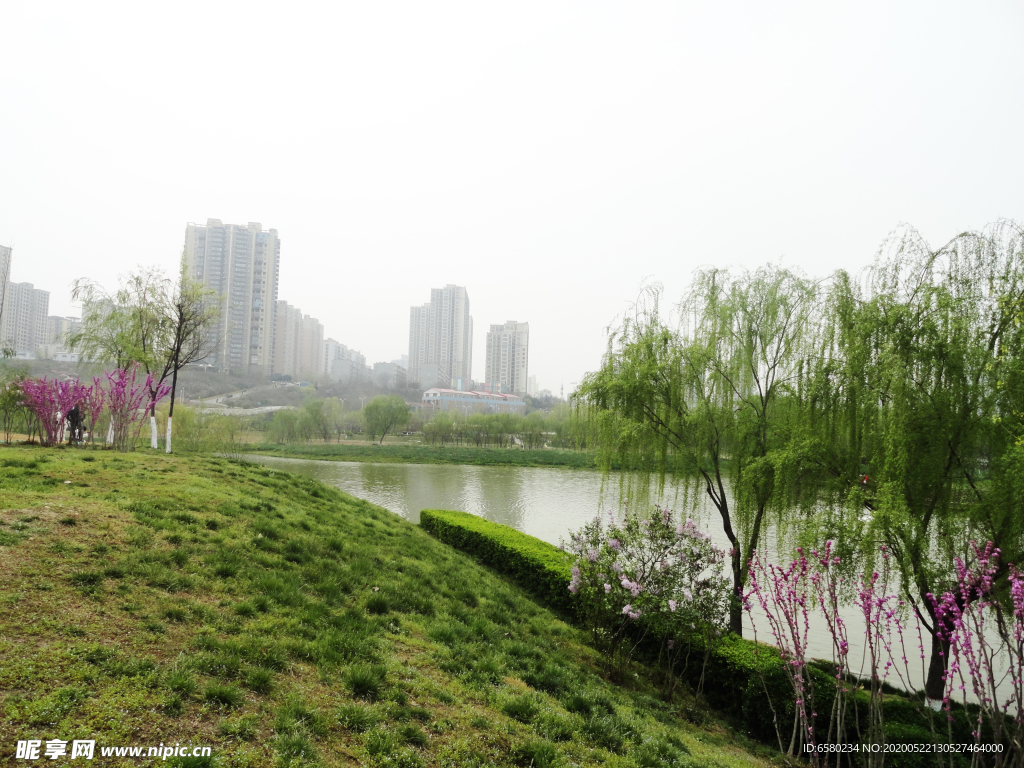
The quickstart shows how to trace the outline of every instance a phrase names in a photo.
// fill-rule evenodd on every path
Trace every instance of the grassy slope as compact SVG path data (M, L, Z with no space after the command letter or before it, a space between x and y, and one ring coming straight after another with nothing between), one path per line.
M349 764L468 766L518 765L768 765L764 752L730 735L690 701L669 707L655 700L641 670L630 690L611 685L597 675L598 660L578 633L529 599L521 590L388 512L301 477L216 459L3 447L0 451L0 679L0 762L7 763L19 738L90 738L111 746L187 743L211 745L218 765Z
M252 452L264 452L285 456L327 460L393 463L491 465L503 465L537 467L564 467L594 469L597 462L593 453L549 449L533 450L397 444L379 446L375 445L348 445L344 444L312 445L289 444L283 445L265 443L253 446Z

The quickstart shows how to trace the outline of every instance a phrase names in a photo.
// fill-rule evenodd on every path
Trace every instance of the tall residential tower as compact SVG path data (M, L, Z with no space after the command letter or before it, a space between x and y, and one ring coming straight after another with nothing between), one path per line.
M457 379L470 380L472 376L472 346L473 324L467 290L463 287L450 284L443 288L431 289L431 303L411 308L409 346L409 382L417 382L424 387L451 387Z
M529 324L508 321L502 325L491 325L486 340L486 352L485 381L493 385L500 385L500 392L521 395L526 394L528 389L528 364Z
M205 226L191 223L187 224L184 260L188 274L219 296L220 318L217 334L219 345L207 361L222 370L272 373L274 362L274 335L280 263L280 241L276 230L263 231L259 223L250 222L245 226L225 224L216 219L208 219Z

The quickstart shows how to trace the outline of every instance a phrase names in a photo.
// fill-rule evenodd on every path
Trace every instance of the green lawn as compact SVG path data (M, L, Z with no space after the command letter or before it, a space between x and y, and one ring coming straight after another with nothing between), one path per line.
M773 764L770 752L731 732L689 696L662 702L645 668L627 671L628 687L613 685L599 675L600 662L581 634L538 605L520 589L395 515L306 478L221 459L27 448L0 448L0 764L12 763L17 739L95 739L98 747L175 743L213 746L212 765L549 766L745 766ZM96 765L146 765L155 760L99 758Z

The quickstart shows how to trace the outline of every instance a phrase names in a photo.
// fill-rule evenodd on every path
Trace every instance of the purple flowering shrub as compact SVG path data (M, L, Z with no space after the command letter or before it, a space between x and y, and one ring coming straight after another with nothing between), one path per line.
M59 444L66 436L68 413L77 406L81 415L83 428L92 435L102 413L106 410L109 414L114 447L125 452L134 448L146 412L170 392L170 387L165 384L155 387L150 374L145 381L137 381L138 363L128 369L119 369L105 373L107 388L103 389L99 377L93 378L93 385L89 386L75 379L64 380L26 379L17 384L21 403L37 418L41 439L45 445Z
M999 572L1000 550L989 541L983 549L972 543L974 558L969 566L958 557L954 563L957 575L957 586L941 596L928 595L935 612L939 634L948 644L948 666L944 678L946 683L943 704L948 718L952 699L959 698L966 704L972 694L979 706L973 728L975 744L990 740L1010 744L1010 750L995 765L1024 765L1024 575L1011 564L1007 571L1008 601L997 600L996 578ZM986 725L991 734L982 735Z
M68 412L88 399L91 388L74 378L62 381L43 379L26 379L20 383L24 404L38 419L43 444L51 446L61 443L64 439Z
M679 523L671 511L652 508L646 514L627 512L620 522L610 514L607 523L597 516L561 546L575 558L569 590L573 593L578 616L610 663L627 661L631 651L624 653L624 642L631 627L639 623L641 631L661 640L672 671L673 655L689 639L717 634L724 624L729 594L728 581L720 574L726 553L712 544L709 536L701 531L691 519Z
M116 449L123 452L132 450L137 440L143 424L142 420L153 405L165 397L170 391L170 386L164 383L155 388L152 374L148 374L144 382L137 382L138 364L134 364L130 369L120 369L105 373L108 383L106 403L110 416L113 435L113 443Z
M879 569L861 575L849 586L838 573L839 558L834 555L831 541L820 552L797 550L798 558L785 566L772 564L755 551L744 601L757 640L758 623L767 623L773 644L778 648L794 697L796 715L787 752L791 757L804 752L814 766L840 764L840 752L815 750L813 745L842 742L849 727L846 717L858 688L867 693L866 728L857 738L879 749L866 762L883 765L887 730L883 715L884 683L897 685L920 703L918 711L927 714L929 701L915 691L915 680L924 678L926 659L919 611L909 609L891 587L892 559L885 546L880 548ZM977 765L1024 765L1024 575L1010 564L1007 577L1008 599L997 600L1000 551L989 542L983 549L971 544L974 557L969 567L959 558L955 560L956 586L940 596L929 595L940 637L948 644L945 695L941 703L947 726L946 738L951 741L952 701L958 697L965 708L977 704L973 734L975 744L1003 744L1002 753L974 753ZM831 637L835 693L819 691L816 698L806 654L811 615L820 613ZM865 626L860 666L851 669L846 623L842 617L841 595L848 593ZM816 733L815 698L831 701L827 732ZM920 675L911 674L911 664L921 663ZM930 719L934 739L941 738Z

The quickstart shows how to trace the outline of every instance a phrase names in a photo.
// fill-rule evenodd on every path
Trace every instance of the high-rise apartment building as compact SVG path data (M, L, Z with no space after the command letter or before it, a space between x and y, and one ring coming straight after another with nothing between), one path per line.
M5 282L3 313L0 319L0 346L12 348L19 356L34 356L37 349L48 342L47 335L47 323L49 304L49 292L35 288L32 283L13 283Z
M417 382L424 387L450 387L455 379L471 379L473 324L467 290L463 287L450 284L443 288L431 290L431 300L429 304L411 308L409 346L409 382Z
M46 359L69 361L78 361L77 353L71 353L68 348L68 338L82 327L80 318L72 317L49 316L46 320L45 343L38 349L37 356Z
M485 380L492 385L500 385L500 392L521 395L527 394L528 382L528 364L529 324L508 321L502 325L491 325L486 340L486 351Z
M220 307L217 350L206 360L222 370L273 372L275 330L280 261L280 240L275 229L264 231L259 223L250 222L245 226L225 224L216 219L208 219L205 226L189 223L186 228L185 263L188 274L219 296Z
M317 319L305 314L302 318L298 339L298 346L297 366L300 376L307 378L318 378L324 371L323 365L324 359L323 345L324 337L324 327Z
M345 383L366 378L370 372L366 364L366 359L364 355L333 339L326 339L323 344L324 352L324 371L334 381Z
M12 248L5 246L0 246L0 322L2 322L4 311L4 303L7 287L10 277L10 270L12 254ZM2 338L0 338L0 343L2 343Z
M300 309L281 299L276 306L276 322L272 373L288 375L294 378L317 378L324 370L325 356L323 334L323 326L318 320L302 313Z

